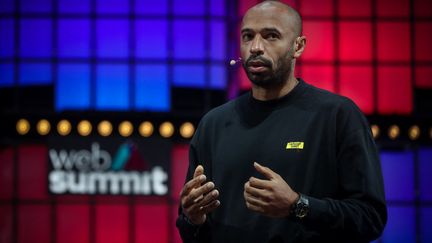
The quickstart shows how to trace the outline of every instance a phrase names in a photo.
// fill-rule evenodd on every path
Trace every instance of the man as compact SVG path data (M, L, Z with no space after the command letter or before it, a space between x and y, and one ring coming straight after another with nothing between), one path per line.
M285 4L274 1L266 1L251 8L244 16L241 28L241 54L244 68L252 84L252 91L211 111L202 119L190 146L190 163L186 182L181 193L181 202L177 224L184 242L368 242L378 237L382 232L387 219L382 177L378 155L367 121L355 104L348 99L314 87L294 77L295 60L301 56L307 40L301 33L301 18L295 10Z

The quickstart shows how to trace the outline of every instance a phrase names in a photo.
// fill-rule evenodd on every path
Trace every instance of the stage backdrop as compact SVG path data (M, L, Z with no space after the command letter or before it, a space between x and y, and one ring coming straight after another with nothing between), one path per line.
M180 242L175 223L178 205L179 193L184 182L188 159L188 145L173 143L169 139L156 138L147 139L93 138L75 138L59 139L54 143L38 144L32 143L0 148L0 242L114 242ZM412 148L401 151L381 151L381 156L389 214L389 221L382 237L378 242L431 242L432 236L429 227L432 223L432 193L430 176L432 172L432 147L427 148Z

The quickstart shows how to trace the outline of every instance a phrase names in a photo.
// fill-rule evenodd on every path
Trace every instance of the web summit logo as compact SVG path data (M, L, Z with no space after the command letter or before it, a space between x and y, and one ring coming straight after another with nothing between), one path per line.
M146 168L147 166L139 154L135 145L130 143L121 144L112 158L108 151L101 149L100 145L96 142L91 145L90 150L68 150L63 149L59 150L53 149L49 149L49 156L52 168L49 174L49 189L51 193L58 194L95 194L128 195L166 195L168 191L167 183L168 175L161 166L155 166L151 168Z

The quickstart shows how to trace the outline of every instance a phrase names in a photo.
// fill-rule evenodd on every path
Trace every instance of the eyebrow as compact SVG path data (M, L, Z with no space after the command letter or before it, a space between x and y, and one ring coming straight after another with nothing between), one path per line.
M244 28L246 29L242 29L241 32L241 33L248 32L252 32L252 29L248 28Z
M270 27L266 28L264 28L260 30L260 32L264 31L265 32L275 32L279 34L281 34L281 33L278 29ZM241 33L248 32L254 32L253 30L249 28L244 28L246 29L242 29L241 32Z

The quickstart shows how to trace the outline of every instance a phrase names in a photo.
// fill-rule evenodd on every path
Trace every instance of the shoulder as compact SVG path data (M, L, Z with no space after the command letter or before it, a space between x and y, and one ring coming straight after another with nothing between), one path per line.
M330 116L340 125L345 124L349 129L349 130L353 129L364 128L368 126L367 120L363 113L357 105L350 98L324 90L308 84L307 87L307 92L304 92L303 98L306 105L308 109L312 109L319 113L325 113L327 117Z
M326 107L336 107L353 108L357 107L355 103L350 99L347 97L337 94L331 92L314 86L312 85L307 84L307 92L304 93L304 98L308 100L312 104L317 107L323 108Z
M306 87L300 99L300 103L305 109L310 110L314 110L320 112L332 113L345 112L353 112L363 114L359 108L350 98L337 94L331 92L314 86L309 84L305 84Z

